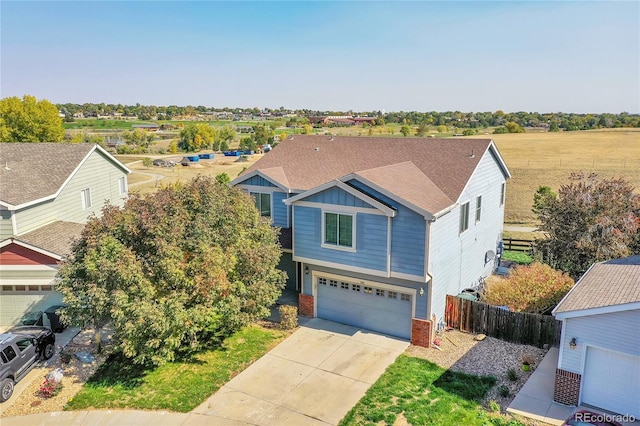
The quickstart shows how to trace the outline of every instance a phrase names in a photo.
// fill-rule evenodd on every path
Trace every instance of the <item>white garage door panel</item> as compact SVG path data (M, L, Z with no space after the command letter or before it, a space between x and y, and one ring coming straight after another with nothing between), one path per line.
M369 285L358 284L351 281L331 280L327 279L317 283L317 317L343 323L403 338L410 338L411 334L412 302L413 295L405 293L404 300L400 289L390 296L390 290L380 287L374 287L374 282ZM344 283L347 288L342 288Z
M620 353L592 347L588 347L583 378L582 402L597 407L620 414L628 414L640 419L640 357Z
M44 291L23 292L4 293L0 293L0 325L8 326L9 325L15 325L25 313L30 310L43 310L52 305L59 304L62 300L62 295L58 292Z

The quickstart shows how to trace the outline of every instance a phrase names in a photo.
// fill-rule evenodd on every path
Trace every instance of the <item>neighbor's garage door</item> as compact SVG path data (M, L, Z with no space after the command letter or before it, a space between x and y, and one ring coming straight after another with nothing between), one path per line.
M316 280L317 288L317 317L408 339L411 337L411 326L413 295L408 292L403 292L398 288L380 285L377 286L373 283L364 284L346 279L342 279L319 276Z
M43 310L55 304L60 304L62 300L62 295L58 292L52 290L52 285L0 285L0 326L6 326L15 325L22 317L24 313L30 310Z
M620 414L628 414L640 419L640 404L638 403L640 394L640 357L628 355L597 348L588 347L583 379L582 402L597 407Z

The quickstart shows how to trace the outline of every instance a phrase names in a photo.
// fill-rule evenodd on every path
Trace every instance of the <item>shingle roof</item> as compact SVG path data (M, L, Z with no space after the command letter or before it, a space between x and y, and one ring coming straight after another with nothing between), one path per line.
M64 257L69 254L71 250L71 246L74 239L80 237L82 231L85 225L80 223L67 222L63 221L57 221L41 227L35 230L16 237L14 239Z
M632 303L640 302L640 254L630 257L602 262L594 264L580 279L553 312L560 313Z
M36 143L0 143L0 182L2 182L0 189L0 201L16 206L55 194L70 175L95 146L91 144Z
M265 173L268 169L281 168L278 172L279 182L284 184L281 175L285 176L288 183L287 188L296 191L304 191L354 173L370 180L432 213L439 211L442 206L451 205L457 200L483 155L492 143L489 139L392 138L295 135L293 139L287 138L248 169L245 174L258 169Z

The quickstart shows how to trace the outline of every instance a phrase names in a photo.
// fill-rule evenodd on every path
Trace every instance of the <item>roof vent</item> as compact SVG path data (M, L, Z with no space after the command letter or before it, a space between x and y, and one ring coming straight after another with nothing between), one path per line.
M327 140L332 141L334 140L334 138L333 134L329 134L329 139Z
M314 149L316 152L320 151L320 148L319 147L315 147Z
M470 153L469 158L474 158L475 156L474 151L472 148L471 155Z
M5 170L11 170L8 166L8 161L6 161L5 164Z
M295 135L291 134L288 139L290 140L294 140L294 136Z

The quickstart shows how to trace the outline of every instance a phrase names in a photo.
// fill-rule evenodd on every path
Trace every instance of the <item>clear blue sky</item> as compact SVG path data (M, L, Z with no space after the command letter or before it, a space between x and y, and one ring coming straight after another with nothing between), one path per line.
M265 2L174 2L154 1L132 2L16 2L1 0L0 97L30 95L60 103L96 102L134 104L304 108L330 110L442 111L447 110L473 111L602 112L640 112L640 3L636 1L608 2Z

